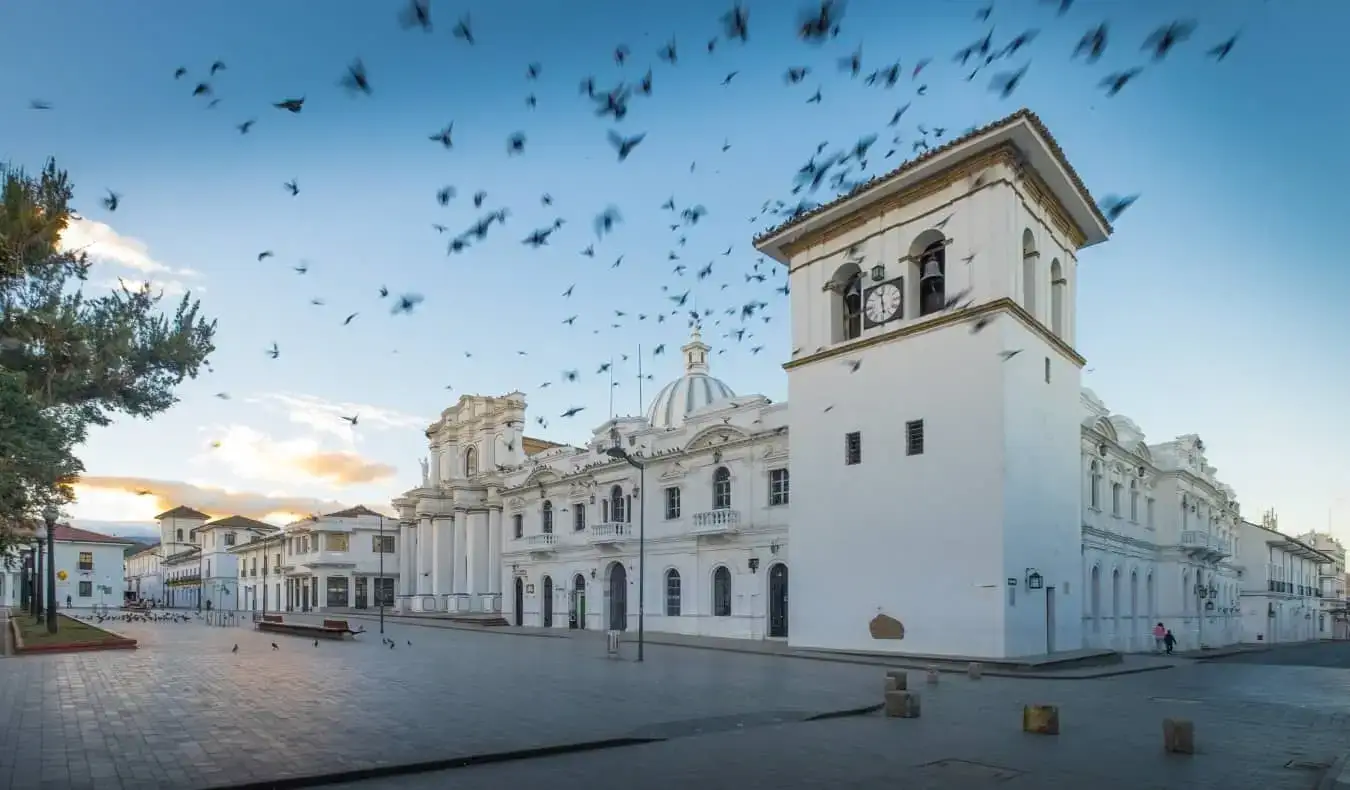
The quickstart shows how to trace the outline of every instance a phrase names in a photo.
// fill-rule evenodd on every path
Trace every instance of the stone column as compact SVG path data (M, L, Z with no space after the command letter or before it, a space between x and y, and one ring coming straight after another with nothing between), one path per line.
M432 594L431 581L432 562L434 555L433 523L431 517L427 515L421 515L417 529L418 545L416 569L416 594L420 596Z
M433 486L437 485L442 481L441 460L441 449L439 444L430 444L428 471L429 483Z
M488 515L488 542L489 546L488 593L502 594L502 563L501 559L502 545L502 512L500 508L491 508Z
M488 517L488 511L483 510L470 513L469 540L472 551L470 562L472 585L471 593L480 594L488 592L490 551Z
M453 592L452 581L454 524L449 516L436 516L433 521L432 593L438 596L445 596Z
M405 597L413 595L415 591L413 584L415 577L415 542L414 527L412 522L400 521L397 540L398 548L399 595Z
M469 581L469 575L466 571L466 560L468 548L467 528L468 524L468 515L466 511L457 510L455 514L454 527L453 556L454 560L453 571L453 592L462 594L470 592L468 585Z

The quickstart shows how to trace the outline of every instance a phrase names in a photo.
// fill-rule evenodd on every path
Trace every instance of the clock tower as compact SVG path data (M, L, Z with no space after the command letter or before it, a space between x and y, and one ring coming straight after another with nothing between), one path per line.
M793 560L789 642L798 647L990 658L1034 655L1081 648L1080 374L1084 360L1075 349L1074 300L1079 249L1107 240L1109 224L1040 119L1025 109L924 154L864 187L755 238L756 248L788 267L793 355L788 363L792 497L789 538Z

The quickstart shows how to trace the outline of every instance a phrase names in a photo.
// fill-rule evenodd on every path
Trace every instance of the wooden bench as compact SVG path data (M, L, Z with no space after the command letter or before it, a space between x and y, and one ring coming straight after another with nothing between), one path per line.
M348 627L346 620L324 620L322 625L308 623L284 622L282 617L278 615L264 615L262 620L255 624L258 631L334 640L343 640L347 634L356 634Z

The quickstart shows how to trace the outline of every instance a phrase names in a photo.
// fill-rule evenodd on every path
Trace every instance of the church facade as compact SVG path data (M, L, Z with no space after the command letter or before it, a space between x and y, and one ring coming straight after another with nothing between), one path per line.
M805 648L998 658L1095 647L1129 651L1153 649L1152 626L1163 621L1185 649L1257 640L1245 597L1273 592L1279 547L1270 539L1265 564L1237 560L1240 536L1248 533L1235 492L1219 480L1197 435L1149 445L1139 427L1082 387L1074 310L1080 249L1107 240L1110 226L1039 119L1023 111L962 137L754 240L758 250L788 267L791 305L788 404L742 395L714 376L698 327L682 350L684 374L658 392L644 416L612 419L596 427L586 447L562 446L524 436L525 396L464 396L426 430L429 450L421 484L393 501L400 519L398 604L404 611L454 613L543 628L636 629L639 609L648 631L777 640ZM1290 562L1317 564L1321 555L1306 546L1289 549Z

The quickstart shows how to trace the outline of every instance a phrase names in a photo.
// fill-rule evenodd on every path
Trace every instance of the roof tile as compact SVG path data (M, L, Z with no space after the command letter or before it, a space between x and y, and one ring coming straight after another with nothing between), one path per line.
M946 153L958 146L1011 125L1019 120L1026 119L1045 140L1052 154L1065 170L1074 186L1089 198L1088 202L1097 218L1109 229L1110 225L1087 188L1068 160L1062 149L1038 116L1025 107L1010 115L953 139L943 145L928 150L919 156L905 162L889 172L869 179L848 192L787 220L755 236L752 243L757 246L761 241L798 225L810 218L841 204L878 186L913 170L920 165Z

